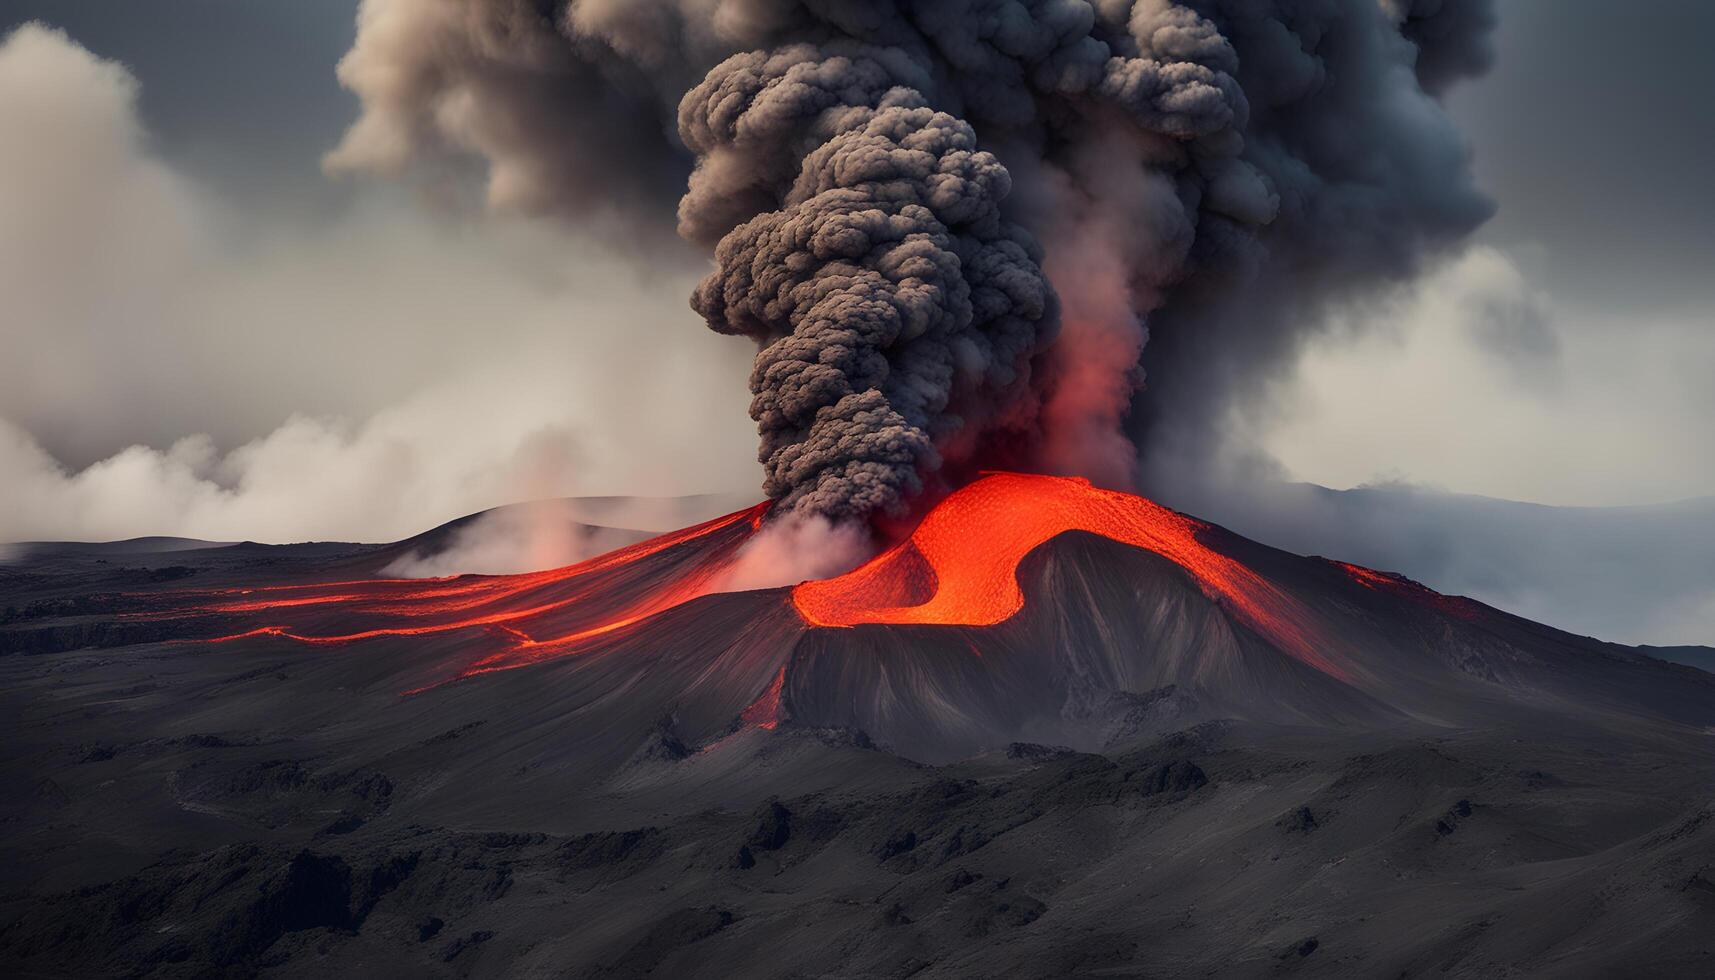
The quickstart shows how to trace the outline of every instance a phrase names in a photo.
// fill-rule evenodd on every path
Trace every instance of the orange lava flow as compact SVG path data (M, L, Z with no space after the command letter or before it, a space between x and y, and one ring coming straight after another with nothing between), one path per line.
M1465 597L1445 595L1397 574L1384 572L1345 562L1332 562L1359 584L1370 590L1405 597L1432 607L1443 613L1467 620L1477 619L1482 608L1480 604Z
M646 595L592 626L543 637L532 636L522 629L501 625L516 642L483 658L464 671L461 677L514 668L574 653L588 641L621 632L653 616L718 590L727 564L721 560L688 573L670 585Z
M1383 572L1344 562L1334 562L1353 579L1365 587L1373 590L1396 589L1401 585L1394 577Z
M483 645L456 670L459 678L582 653L656 615L720 589L733 560L767 513L764 504L562 568L513 576L465 576L441 579L381 579L153 593L151 599L176 604L131 614L140 619L214 618L228 634L191 642L220 643L246 638L276 637L314 645L342 644L382 637L423 637L463 630L480 631ZM791 603L807 625L839 628L870 624L984 627L1006 622L1025 606L1017 571L1026 554L1061 533L1081 530L1156 553L1176 564L1233 619L1307 665L1344 680L1348 674L1326 656L1315 617L1299 600L1207 542L1211 526L1134 495L1099 489L1082 479L996 472L954 493L928 512L908 539L844 576L802 583L791 591ZM768 728L779 715L782 676L745 714L746 723ZM1368 587L1401 587L1399 582L1347 565L1346 571Z
M684 552L685 561L666 552L745 525L746 533L760 526L766 503L701 524L669 533L562 568L510 576L465 576L436 579L381 579L156 593L153 598L178 602L177 607L130 614L129 618L153 621L239 615L264 622L230 634L190 642L215 644L255 637L277 637L314 645L333 645L384 637L416 637L462 630L483 630L498 643L458 676L511 668L575 652L582 641L613 633L717 588L727 564L749 533L725 535L717 548ZM622 584L632 568L657 555L670 562L650 588L622 602L611 598L610 589L635 590ZM308 621L288 625L284 621L301 617Z
M809 625L849 628L863 623L991 627L1020 612L1025 601L1017 579L1018 566L1029 552L1060 533L1086 531L1162 555L1187 570L1207 595L1219 601L1240 620L1310 666L1339 678L1345 676L1313 642L1313 617L1300 603L1243 565L1205 545L1198 536L1209 526L1135 495L1098 489L1083 479L994 472L950 495L926 515L909 539L853 571L835 578L802 583L792 591L794 606Z

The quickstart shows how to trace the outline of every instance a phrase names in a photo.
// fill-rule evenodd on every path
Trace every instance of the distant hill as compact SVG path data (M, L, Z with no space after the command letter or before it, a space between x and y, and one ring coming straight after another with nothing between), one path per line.
M111 542L53 542L47 541L21 542L8 546L16 556L52 554L56 555L115 556L155 554L229 547L236 542L216 542L190 538L159 536L147 536Z
M1334 490L1310 484L1261 484L1236 490L1198 489L1160 496L1165 502L1218 522L1248 537L1297 553L1327 555L1369 566L1397 571L1442 592L1467 595L1521 616L1613 642L1656 645L1715 644L1715 496L1659 505L1623 507L1555 507L1406 486Z
M1664 647L1646 646L1637 647L1640 652L1657 659L1693 667L1710 672L1715 673L1715 648L1696 646Z

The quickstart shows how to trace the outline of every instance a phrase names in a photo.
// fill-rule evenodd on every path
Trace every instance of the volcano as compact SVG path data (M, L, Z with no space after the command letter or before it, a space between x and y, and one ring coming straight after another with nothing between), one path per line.
M629 724L636 741L669 713L687 744L704 744L724 734L736 718L857 729L907 757L939 762L1029 738L1096 750L1119 735L1211 717L1325 726L1473 725L1518 708L1641 716L1690 725L1715 724L1715 689L1706 678L1609 644L1564 634L1384 572L1275 551L1136 496L1100 489L1080 479L995 472L951 495L925 516L908 538L846 575L778 589L723 593L721 583L767 517L765 504L650 539L573 566L525 575L418 579L362 578L136 592L117 597L116 625L185 644L326 648L388 663L402 697L424 697L485 674L529 667L531 684L559 687L569 703L597 705L601 729Z
M1446 865L1420 848L1502 811L1508 831L1477 831L1491 868L1604 878L1626 853L1648 899L1596 917L1632 950L1668 923L1713 913L1712 822L1700 816L1715 722L1715 675L1546 627L1377 569L1279 551L1141 498L1068 478L992 472L937 503L906 538L848 574L787 587L727 592L727 581L769 519L762 504L558 569L508 576L400 579L385 573L406 546L45 547L5 574L6 821L15 905L0 924L0 955L24 968L67 953L65 922L105 917L83 967L147 973L181 955L211 970L310 966L307 930L378 957L411 918L441 959L510 972L553 930L529 912L494 946L489 925L433 940L447 917L478 924L511 885L466 880L471 863L575 878L579 895L615 904L568 948L597 975L635 975L721 950L723 969L756 974L755 946L707 936L856 935L925 915L950 916L922 956L984 976L983 937L1011 932L1039 975L1065 975L1067 923L1032 934L1030 923L1079 876L1072 921L1096 923L1137 886L1097 885L1138 855L1113 834L1148 824L1166 854L1276 851L1326 825L1295 874L1353 853L1429 881L1474 872L1468 854ZM1310 919L1343 923L1366 964L1407 965L1463 942L1482 914L1446 913L1446 929L1404 946L1353 925L1377 878L1307 904ZM1295 933L1304 915L1237 899L1210 880L1186 878L1174 887L1255 926L1257 973L1308 957L1329 940ZM762 866L818 912L799 925L733 875ZM1097 928L1096 966L1133 962L1149 926ZM185 950L151 932L169 915L210 944ZM1080 857L1041 860L1086 832L1104 842ZM801 972L827 972L814 942L787 960ZM866 872L851 878L827 849L856 847ZM867 903L913 881L856 924L840 902ZM1479 967L1538 962L1502 943ZM1159 808L1222 801L1181 826ZM907 944L872 975L911 974ZM1710 955L1694 942L1658 946L1654 956ZM1565 934L1530 945L1529 956L1561 955ZM685 883L663 880L674 853L688 870ZM1502 873L1482 887L1502 896L1519 881ZM1222 873L1295 890L1256 870ZM844 884L818 892L816 866ZM1385 842L1420 828L1405 851ZM1027 892L994 891L1015 876Z

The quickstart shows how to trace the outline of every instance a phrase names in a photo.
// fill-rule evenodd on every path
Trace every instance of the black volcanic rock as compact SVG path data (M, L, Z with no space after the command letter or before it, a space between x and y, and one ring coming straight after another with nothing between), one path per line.
M1176 792L1187 792L1206 786L1208 781L1202 769L1192 762L1181 760L1159 764L1137 773L1136 778L1129 780L1145 795Z
M1013 742L1006 747L1005 755L1008 759L1036 761L1061 757L1075 753L1073 749L1059 746L1048 746L1025 742Z
M467 950L475 946L485 943L494 938L495 934L492 930L475 930L467 936L455 939L443 948L441 958L442 962L451 962Z
M871 977L1266 976L1287 972L1481 976L1545 974L1691 976L1707 974L1715 836L1707 775L1715 765L1715 675L1567 634L1397 580L1281 553L1208 528L1203 541L1293 599L1333 674L1254 626L1174 560L1081 531L1048 540L1017 568L1024 608L996 626L806 626L785 589L705 596L609 632L567 657L444 683L508 639L489 627L315 646L264 634L219 644L155 642L256 624L242 615L184 623L147 617L173 607L172 590L343 581L376 555L362 547L201 549L126 561L195 571L167 583L68 552L9 566L0 605L15 610L1 641L0 669L0 976L511 976L543 968L574 976L823 976L861 969ZM591 587L536 598L621 607L697 561L696 545L651 556ZM348 631L366 623L356 610L315 608L317 628ZM779 679L777 711L748 712Z
M568 872L583 872L612 869L628 873L655 860L664 852L664 844L660 832L652 828L615 832L600 832L583 835L562 844L557 851L557 860L560 867Z
M1307 834L1316 829L1319 825L1314 813L1308 806L1299 806L1277 820L1275 825L1285 832Z
M761 811L757 824L747 840L747 846L764 851L776 850L784 846L791 837L791 812L777 801L770 801Z
M693 750L666 729L657 729L649 734L631 759L633 763L669 763L681 761L692 754Z
M708 938L731 926L737 919L732 911L714 906L678 909L650 925L640 938L615 959L600 963L582 975L603 978L625 978L652 975L663 961L674 952Z
M907 829L900 829L889 835L876 849L876 855L879 860L884 862L915 849L918 843L918 838L914 831Z

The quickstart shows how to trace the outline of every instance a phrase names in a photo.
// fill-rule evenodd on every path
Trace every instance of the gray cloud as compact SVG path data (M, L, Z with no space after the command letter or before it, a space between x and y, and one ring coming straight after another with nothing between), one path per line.
M1504 5L1491 76L1446 93L1451 116L1470 137L1478 180L1500 203L1498 214L1471 239L1478 245L1395 294L1365 303L1338 303L1269 385L1258 385L1222 434L1229 446L1249 447L1279 462L1293 478L1343 487L1380 479L1406 479L1470 492L1563 504L1633 504L1707 495L1715 485L1715 456L1706 451L1715 405L1708 379L1715 356L1715 335L1708 329L1715 293L1700 264L1715 246L1705 163L1715 152L1715 128L1701 102L1715 80L1715 65L1698 48L1715 23L1715 6L1648 0L1628 6L1624 18L1600 0L1517 0ZM1193 511L1207 510L1198 494L1174 494ZM1157 472L1154 487L1171 487L1174 475Z
M219 539L396 538L482 508L524 498L649 490L666 494L754 486L739 380L749 359L743 345L680 328L694 273L642 271L599 241L514 221L465 225L382 199L328 223L262 223L156 155L136 115L137 84L125 71L48 29L28 27L0 41L0 244L0 327L7 356L0 365L0 539L178 534Z
M1473 338L1482 348L1503 361L1521 384L1541 387L1554 385L1560 377L1562 349L1560 339L1551 322L1543 298L1534 292L1503 289L1486 289L1465 297L1466 309L1460 312Z
M1488 5L1460 0L1384 4L1033 0L978 0L964 5L767 0L663 0L640 4L498 0L455 8L414 0L368 0L342 76L364 100L364 112L330 162L393 171L454 156L485 160L491 203L576 214L650 198L638 160L676 159L654 126L679 91L678 139L697 162L678 212L681 235L715 247L717 270L693 301L715 329L754 337L762 348L752 379L768 492L796 507L840 517L900 509L926 476L1000 456L1125 481L1131 458L1118 429L1145 369L1150 379L1133 434L1153 450L1162 433L1194 432L1293 349L1296 335L1332 297L1404 278L1482 221L1490 208L1469 184L1463 145L1429 93L1487 65ZM1057 348L1054 298L1040 274L1039 234L1055 252L1117 252L1099 281L1090 267L1077 270L1078 308ZM625 126L589 114L623 106Z
M1144 446L1145 485L1160 492L1183 481L1187 471L1214 467L1218 455L1255 450L1232 442L1223 428L1233 412L1257 411L1268 382L1293 363L1298 349L1326 323L1330 308L1384 295L1456 247L1491 214L1492 205L1471 181L1468 147L1428 88L1443 89L1451 65L1480 68L1482 58L1419 62L1419 49L1392 26L1403 11L1410 33L1452 45L1457 23L1481 32L1487 18L1472 17L1466 4L1384 5L1386 17L1370 18L1363 4L1306 4L1284 17L1265 6L1214 3L1228 18L1240 65L1239 80L1254 98L1241 159L1251 164L1280 198L1277 218L1249 232L1205 211L1189 261L1190 275L1174 287L1149 322L1151 339L1141 358L1150 380L1135 406L1131 431ZM1434 17L1452 17L1444 32Z
M295 0L289 3L232 3L227 0L144 0L116 4L53 0L8 0L0 6L0 36L31 20L53 24L98 56L118 62L147 84L139 94L138 113L154 147L164 150L176 169L227 196L242 196L247 205L275 220L285 216L330 215L349 202L351 196L327 184L316 164L321 155L339 136L355 111L355 99L338 84L333 68L355 34L355 0Z
M607 4L608 18L579 18L573 10L528 0L498 0L468 5L381 0L360 6L358 42L338 65L339 80L362 99L364 112L325 161L331 171L411 172L440 184L459 173L461 153L487 160L486 199L497 208L582 218L592 214L654 212L660 219L690 173L687 158L672 147L670 119L661 106L692 80L679 58L652 57L636 62L594 32L562 33L575 25L634 28L642 24L676 33L663 5L657 18L650 3L639 4L627 17L619 5ZM660 221L622 226L658 231Z
M1528 260L1532 282L1566 306L1601 314L1668 315L1704 324L1715 301L1715 280L1707 275L1707 256L1715 251L1715 196L1707 192L1710 161L1715 159L1715 131L1705 94L1715 88L1715 60L1707 57L1707 38L1715 33L1715 4L1638 0L1620 9L1604 0L1508 0L1500 27L1494 73L1481 84L1451 93L1450 109L1475 146L1477 175L1503 205L1481 240Z
M939 468L940 452L962 430L1025 395L1030 359L1051 335L1055 300L1036 262L1034 240L999 217L1011 177L992 155L980 150L969 124L923 105L924 95L905 81L927 82L910 63L884 50L830 56L809 45L735 57L715 69L681 103L681 136L702 157L720 162L699 169L680 209L680 227L692 238L720 236L714 273L697 288L692 304L716 330L750 336L761 348L752 375L752 414L761 429L766 491L783 506L841 520L899 511L922 490L919 474ZM802 161L779 210L765 211L728 230L736 218L729 205L809 134L824 138Z
M1605 315L1578 307L1566 308L1535 288L1511 255L1480 245L1385 302L1358 304L1335 311L1325 336L1309 344L1245 420L1238 442L1265 446L1293 477L1342 487L1395 478L1540 503L1590 505L1659 502L1708 494L1715 481L1715 456L1706 451L1715 404L1708 368L1715 363L1715 335L1660 314Z
M1404 574L1448 594L1467 595L1530 619L1613 642L1670 645L1715 643L1715 497L1662 505L1622 507L1550 507L1397 484L1338 491L1292 482L1256 481L1200 488L1201 515L1242 533L1299 553L1319 554Z
M1401 34L1418 48L1413 68L1425 91L1438 95L1459 80L1488 71L1495 61L1496 53L1492 32L1500 22L1491 0L1380 0L1382 7L1401 25Z

